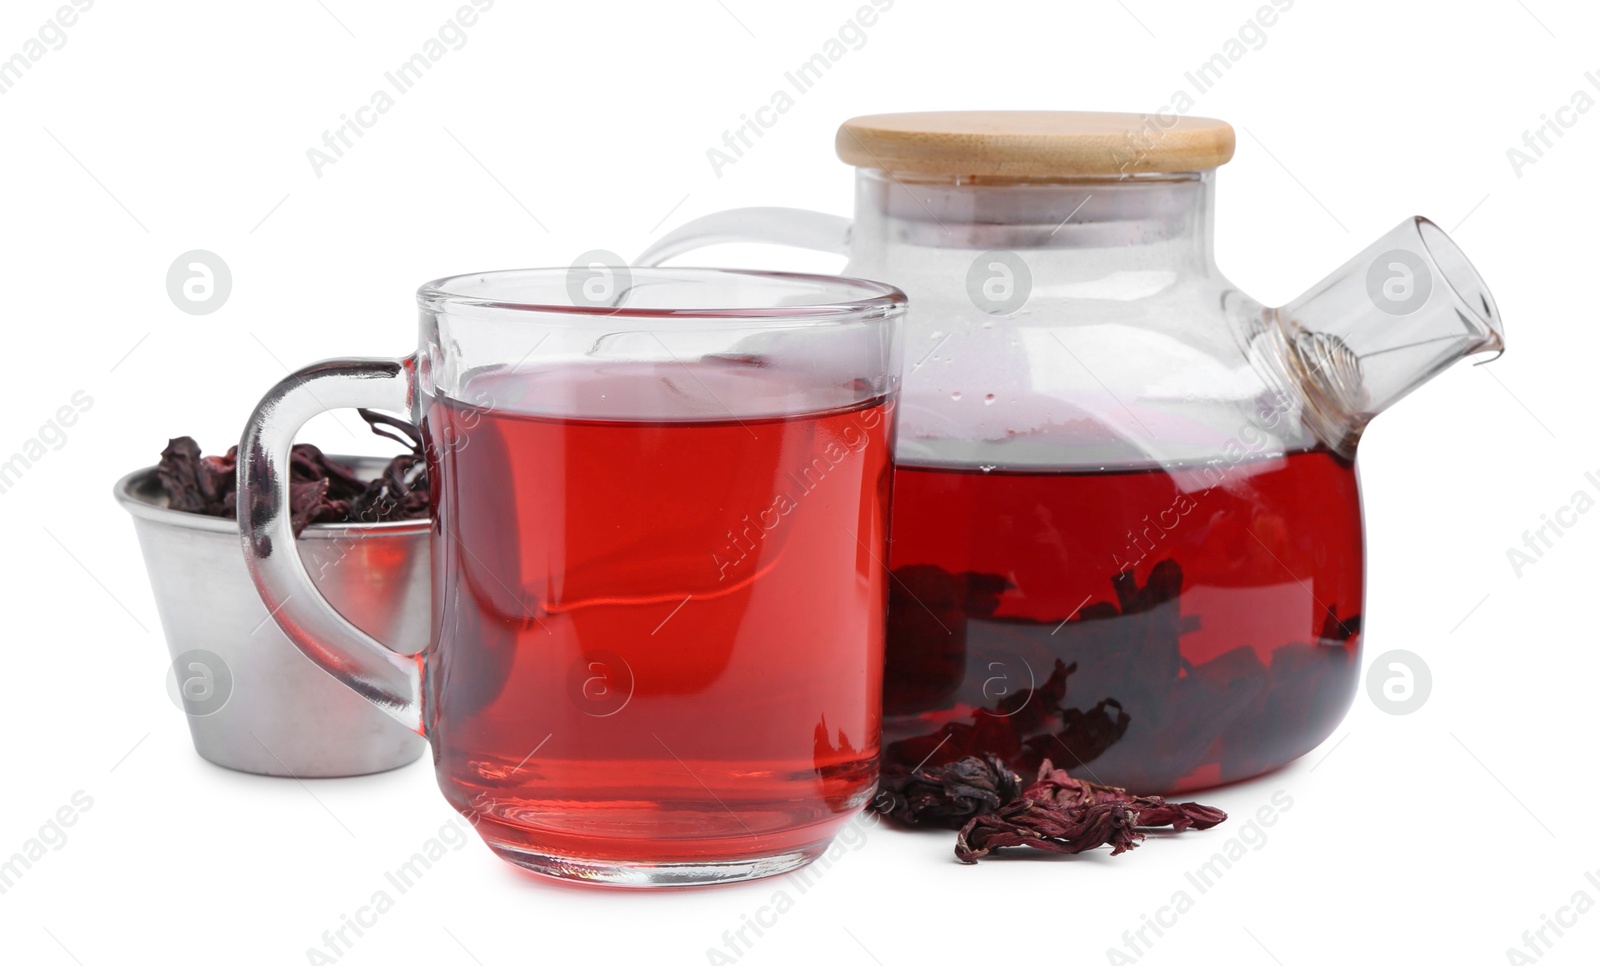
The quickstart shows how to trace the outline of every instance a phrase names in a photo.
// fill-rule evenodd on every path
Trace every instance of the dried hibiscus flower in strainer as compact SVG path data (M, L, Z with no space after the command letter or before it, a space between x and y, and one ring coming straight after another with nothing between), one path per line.
M375 480L367 481L311 444L294 444L289 463L291 523L296 536L310 523L364 523L427 518L429 514L429 483L420 434L411 423L365 409L357 410L375 434L406 444L410 451L394 457ZM203 456L195 439L185 436L169 440L155 472L171 509L231 519L236 517L236 490L237 446L222 456Z

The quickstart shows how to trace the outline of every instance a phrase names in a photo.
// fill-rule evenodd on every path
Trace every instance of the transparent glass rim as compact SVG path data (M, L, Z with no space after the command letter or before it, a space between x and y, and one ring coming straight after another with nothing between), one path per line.
M1485 283L1462 249L1443 229L1430 219L1416 215L1410 223L1420 245L1440 277L1453 295L1459 310L1464 310L1481 326L1500 334L1501 330L1498 309ZM1471 298L1475 293L1479 297L1477 302Z
M900 289L883 282L846 276L723 268L618 266L612 269L626 295L612 304L580 303L567 294L579 268L513 269L461 274L429 281L417 290L418 304L424 311L447 312L456 307L521 314L644 320L718 320L760 325L833 324L874 321L903 310L908 299ZM771 289L766 298L719 304L711 297L705 305L649 305L652 286L705 286L708 293L754 280Z

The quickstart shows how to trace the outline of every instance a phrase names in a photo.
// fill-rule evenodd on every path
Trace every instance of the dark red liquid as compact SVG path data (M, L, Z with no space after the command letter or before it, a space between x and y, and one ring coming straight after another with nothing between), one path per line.
M996 752L1027 777L1047 758L1076 775L1149 793L1183 790L1250 777L1300 757L1331 733L1348 708L1357 680L1363 547L1354 464L1322 450L1188 470L1034 474L901 466L895 478L885 716L885 767L942 763L976 751Z
M429 657L427 719L442 790L501 854L643 863L722 862L787 853L824 844L869 795L877 780L889 469L886 411L881 398L866 405L781 418L646 421L549 418L440 400L425 416L435 487L434 640ZM507 382L479 394L483 399L518 387Z

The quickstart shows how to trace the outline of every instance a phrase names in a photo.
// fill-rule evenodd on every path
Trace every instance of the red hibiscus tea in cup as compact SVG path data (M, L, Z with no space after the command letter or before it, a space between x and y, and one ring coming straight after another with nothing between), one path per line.
M685 385L733 401L750 373L733 364L669 365L604 372L468 381L464 395L491 405L438 399L424 420L436 489L432 734L443 792L505 851L692 864L703 856L759 856L814 847L869 796L876 777L886 573L874 547L881 544L890 467L884 398L777 417L708 419L683 415L676 392ZM650 419L604 418L612 408L655 413ZM546 410L579 403L583 418L538 412Z

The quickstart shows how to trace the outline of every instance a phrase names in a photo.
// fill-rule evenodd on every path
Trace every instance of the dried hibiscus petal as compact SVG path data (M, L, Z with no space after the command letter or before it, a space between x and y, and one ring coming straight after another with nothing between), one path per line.
M327 478L303 482L292 482L290 486L290 513L292 528L297 535L310 523L329 516L331 505L327 498L329 484Z
M1052 852L1074 854L1111 844L1113 856L1132 849L1144 839L1143 829L1170 827L1177 831L1208 829L1226 820L1226 812L1196 803L1169 803L1159 796L1135 796L1123 789L1074 778L1045 760L1035 781L1022 792L1022 798L989 814L976 816L959 831L955 854L962 862L971 863L999 848L1021 845Z
M1038 800L1024 798L1003 807L996 813L974 817L958 834L955 853L962 862L972 864L999 848L1021 845L1057 853L1076 854L1110 844L1113 856L1134 848L1145 837L1137 829L1137 812L1127 803L1115 801L1063 808Z
M162 452L156 473L171 508L182 511L217 516L224 515L223 508L234 487L234 454L232 449L226 457L202 457L200 448L193 438L185 436L169 440L167 447Z
M1160 796L1137 796L1124 789L1074 778L1048 761L1042 765L1035 781L1023 793L1024 797L1049 803L1059 807L1069 807L1116 802L1131 804L1138 814L1137 825L1142 828L1172 827L1180 831L1190 828L1205 829L1215 826L1226 819L1226 814L1219 809L1194 803L1170 803Z
M1176 831L1184 831L1189 829L1202 830L1211 828L1226 820L1227 816L1221 809L1192 802L1178 803L1161 802L1153 805L1142 805L1137 808L1137 824L1142 828L1170 827Z

